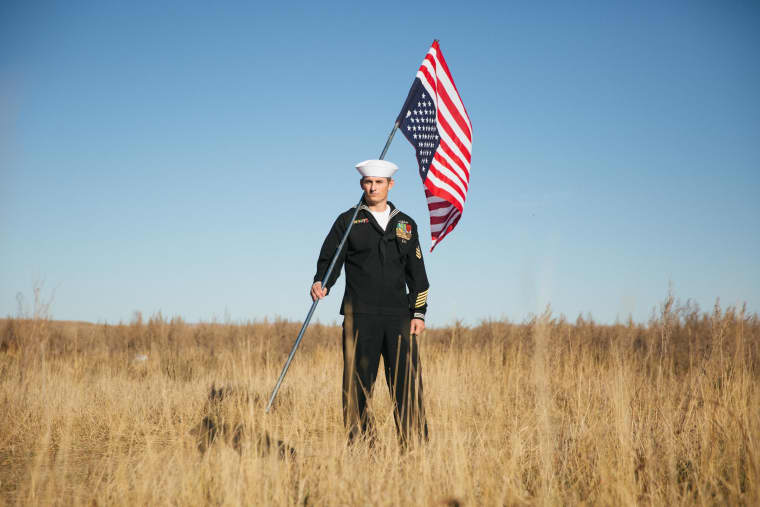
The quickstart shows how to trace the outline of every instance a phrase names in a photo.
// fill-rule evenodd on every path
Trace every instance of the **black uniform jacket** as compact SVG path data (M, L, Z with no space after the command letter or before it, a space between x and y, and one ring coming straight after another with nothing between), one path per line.
M424 319L427 307L428 282L419 241L417 224L388 201L391 210L389 222L384 232L365 204L361 205L348 237L329 279L325 285L329 290L340 275L341 268L345 263L346 285L341 312L366 313L393 315L408 315L413 318ZM339 244L355 210L355 206L338 216L324 242L317 263L317 269L314 281L322 281Z

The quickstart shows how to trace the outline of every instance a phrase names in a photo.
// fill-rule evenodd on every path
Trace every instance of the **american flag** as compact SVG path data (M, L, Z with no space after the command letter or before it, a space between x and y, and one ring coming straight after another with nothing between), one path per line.
M405 103L397 119L397 123L404 135L414 147L430 213L432 243L431 250L456 226L462 214L469 184L472 138L471 123L436 39L426 55L418 71Z

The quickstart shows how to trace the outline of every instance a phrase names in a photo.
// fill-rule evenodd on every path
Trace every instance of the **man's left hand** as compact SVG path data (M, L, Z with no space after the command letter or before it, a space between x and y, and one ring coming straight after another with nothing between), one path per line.
M424 320L420 319L412 319L411 322L410 334L419 336L423 332L425 328L425 324Z

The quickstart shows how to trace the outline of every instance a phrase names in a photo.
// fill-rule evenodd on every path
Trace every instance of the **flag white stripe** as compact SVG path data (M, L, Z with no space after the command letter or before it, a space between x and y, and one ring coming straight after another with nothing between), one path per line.
M465 124L467 125L469 131L472 132L471 123L457 91L455 87L449 79L439 58L435 49L431 48L429 52L435 61L435 66L425 58L422 64L428 71L437 81L440 86L443 86L452 104L458 111ZM466 135L466 139L471 140L470 135ZM430 85L434 87L434 82ZM418 75L422 75L421 71Z
M470 154L471 152L472 144L469 138L462 130L454 118L451 114L443 101L439 100L437 103L437 115L444 117L456 136L465 147Z
M425 58L420 68L424 67L427 70L429 75L435 80L437 74L434 68L434 64ZM423 81L428 81L421 69L418 72L418 76L420 76ZM433 89L435 88L435 82L428 82Z
M436 176L432 172L428 172L427 178L437 187L447 192L462 206L464 205L464 200L462 200L456 190Z
M428 172L428 177L434 176L435 181L440 181L442 185L446 185L446 188L440 187L450 193L458 201L463 205L466 199L466 192L458 185L453 186L439 176L432 172ZM441 175L446 177L453 181L456 179L438 164L437 164L435 160L431 163L431 167L435 166L435 169L441 173Z
M449 156L445 151L439 147L436 151L436 153L446 160L447 163L451 166L451 170L457 174L462 181L468 181L468 167L462 167L456 162L452 159ZM450 148L447 142L446 146Z
M469 176L469 163L466 157L464 156L459 148L450 137L446 131L437 123L438 133L441 139L441 141L445 141L446 146L460 159L465 166L464 169Z
M436 216L444 216L448 213L449 213L450 209L445 207L440 208L428 210L431 217ZM454 206L449 206L452 207Z
M427 200L428 204L448 203L448 201L434 195L427 196Z
M428 82L427 78L423 72L419 71L416 76L420 78L423 85L430 95L435 98L437 114L443 114L447 121L450 125L454 132L460 139L463 145L471 152L472 146L470 136L463 132L443 101L438 99L437 91L435 91L435 83ZM426 68L431 76L437 79L439 78L439 74L433 67L431 63L427 59L423 62L422 66ZM467 118L462 108L459 112L461 117ZM446 75L442 68L440 74ZM447 89L450 99L452 94ZM471 125L467 124L471 132ZM443 130L440 126L438 130Z
M455 211L446 222L440 224L436 224L435 227L431 226L431 232L435 235L439 235L445 232L447 227L459 216L462 215L455 208Z
M428 199L428 208L431 214L431 215L435 216L439 214L439 211L443 213L447 213L450 208L454 207L448 200L437 198L433 203L432 199ZM447 206L440 206L440 204L444 204Z
M445 224L451 216L452 213L457 213L458 211L456 207L450 205L447 209L447 213L444 215L439 217L435 217L438 219L435 221L439 226ZM431 217L431 221L432 223L432 219Z
M424 73L418 71L416 75L421 81L429 96L436 99L436 94L435 90L434 83L430 83ZM429 72L434 78L435 76L435 72Z
M445 232L446 228L459 216L461 216L461 213L457 210L455 208L455 211L448 220L439 227L436 227L437 232Z
M466 199L467 190L457 176L450 170L445 167L437 160L434 157L431 162L431 166L434 166L440 173L448 178L453 182L463 195Z
M443 85L453 105L456 107L468 128L472 133L472 127L463 104L455 87L449 78L445 70L438 57L436 50L431 48L431 52L436 60L439 72L435 73L439 83Z

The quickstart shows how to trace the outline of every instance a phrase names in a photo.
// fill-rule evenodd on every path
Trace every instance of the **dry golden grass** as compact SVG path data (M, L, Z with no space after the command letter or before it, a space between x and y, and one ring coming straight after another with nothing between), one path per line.
M760 504L760 320L733 308L704 313L689 305L675 306L671 297L647 325L602 326L581 317L574 324L547 314L522 324L489 321L471 329L460 325L427 331L421 342L426 406L431 433L430 443L403 454L398 450L390 401L381 378L376 385L372 408L378 424L379 445L346 448L340 409L340 328L316 325L309 329L273 412L266 416L262 409L300 325L281 321L246 324L190 324L158 317L121 326L54 322L41 318L0 320L0 501L8 504L123 505L202 504L420 505L647 504ZM202 455L191 431L202 420L211 384L231 386L244 396L233 397L226 413L245 429L239 453L227 440L219 439ZM295 448L296 456L283 459L263 449L261 435L267 433Z

